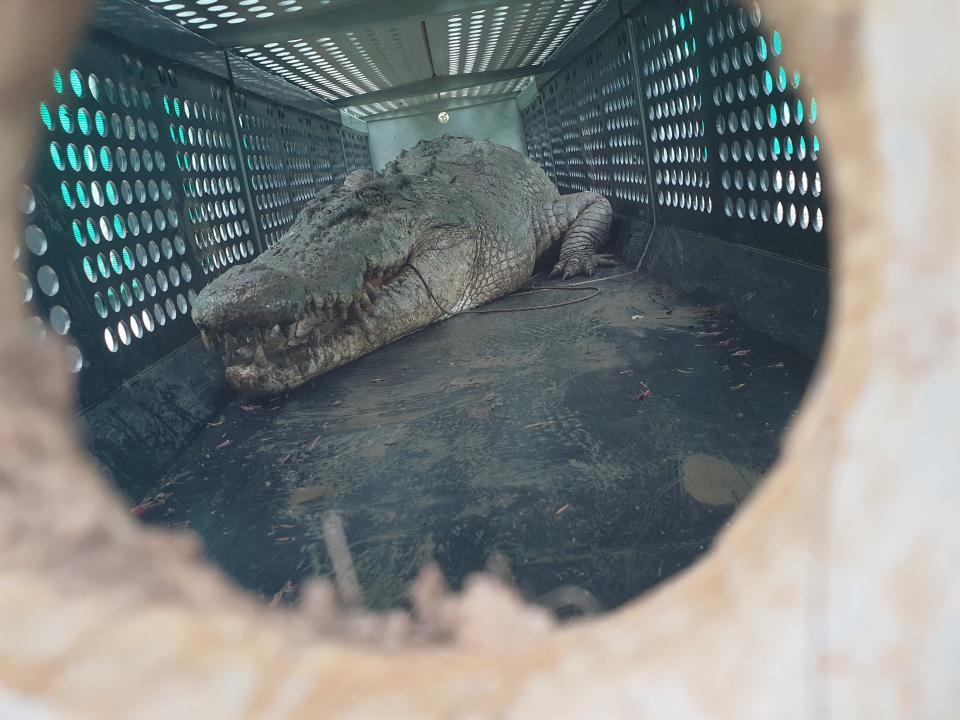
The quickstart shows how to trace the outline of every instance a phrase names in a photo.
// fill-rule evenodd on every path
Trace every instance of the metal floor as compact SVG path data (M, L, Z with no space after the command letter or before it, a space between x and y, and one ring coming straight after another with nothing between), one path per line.
M781 433L797 407L812 369L809 361L732 320L698 306L651 278L631 276L600 283L602 296L563 308L519 313L460 316L432 326L271 402L235 400L212 422L142 506L147 521L192 527L203 538L208 554L243 585L270 598L284 583L331 572L321 530L321 514L332 509L341 516L366 603L375 609L404 604L407 587L423 563L435 558L454 587L498 553L527 597L549 602L557 588L573 585L590 592L602 609L614 608L687 566L707 547L776 456ZM513 307L568 299L567 294L541 294L506 298L489 307Z

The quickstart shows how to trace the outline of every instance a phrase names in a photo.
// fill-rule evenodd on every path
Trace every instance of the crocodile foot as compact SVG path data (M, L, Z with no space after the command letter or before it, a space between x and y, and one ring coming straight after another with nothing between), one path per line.
M612 267L618 264L618 260L614 255L606 254L598 254L591 252L574 254L559 261L553 268L550 274L550 278L561 277L565 280L583 273L591 278L597 268L606 267Z

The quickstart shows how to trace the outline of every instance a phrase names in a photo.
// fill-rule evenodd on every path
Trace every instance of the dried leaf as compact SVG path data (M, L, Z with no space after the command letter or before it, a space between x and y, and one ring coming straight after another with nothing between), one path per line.
M731 386L730 389L734 391L738 391L746 387L746 383L742 383L740 384L735 386Z
M215 449L223 449L228 447L232 444L232 440L226 439L218 445L217 445Z
M688 370L677 368L673 369L678 373L687 374L693 374L693 370Z
M244 412L252 412L261 409L260 405L245 404L240 406Z
M555 516L559 516L564 513L570 508L570 504L568 503L566 504L565 504L557 510L555 512Z
M225 423L225 418L222 414L216 421L207 423L207 428L212 428L217 427Z
M552 420L548 420L550 421L545 421L531 424L524 426L524 429L529 429L544 426L556 424L556 421Z
M738 357L750 355L752 351L748 349L741 349L731 353L731 356Z

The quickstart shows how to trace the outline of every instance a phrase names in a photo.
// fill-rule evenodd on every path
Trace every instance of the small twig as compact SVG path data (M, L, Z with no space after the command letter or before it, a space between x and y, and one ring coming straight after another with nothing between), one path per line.
M343 604L356 606L362 604L363 599L361 589L358 581L340 516L334 512L328 512L323 514L322 523L322 530L328 553L332 563L335 581L339 595Z

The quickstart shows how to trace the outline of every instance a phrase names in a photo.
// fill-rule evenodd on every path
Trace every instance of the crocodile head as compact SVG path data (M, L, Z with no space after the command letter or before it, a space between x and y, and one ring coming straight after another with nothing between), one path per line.
M437 303L449 309L459 302L467 283L476 246L476 221L468 204L451 192L440 192L432 179L402 174L370 180L358 188L327 188L311 201L279 242L247 265L235 267L211 282L197 297L192 315L208 347L223 343L227 378L237 390L257 396L285 392L444 316ZM436 303L424 287L429 286Z

